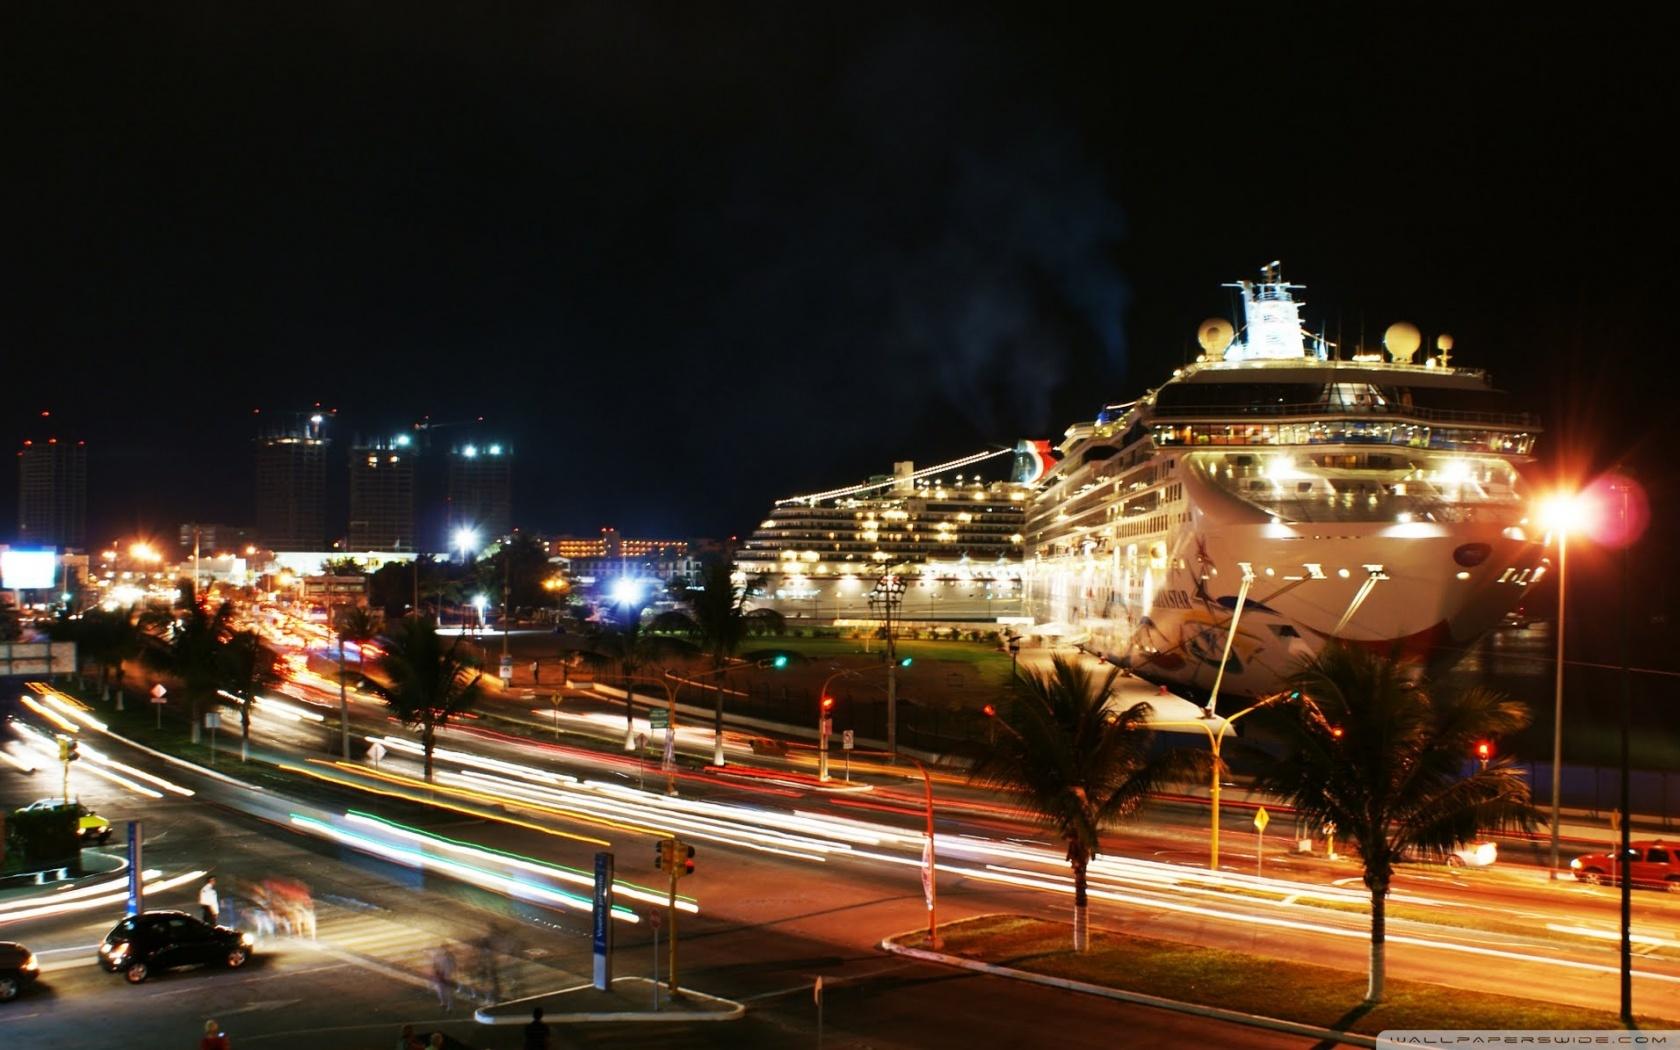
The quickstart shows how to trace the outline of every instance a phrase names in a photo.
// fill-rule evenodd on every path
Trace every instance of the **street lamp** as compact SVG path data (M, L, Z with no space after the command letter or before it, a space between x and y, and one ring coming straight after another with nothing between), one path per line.
M469 526L463 526L456 529L452 537L453 546L461 554L463 563L465 563L467 556L478 549L480 539L478 531L474 528Z
M1210 789L1211 816L1209 869L1217 872L1219 865L1220 810L1222 788L1221 781L1222 762L1221 757L1223 738L1236 721L1281 699L1298 693L1276 693L1262 699L1251 706L1230 716L1220 716L1208 714L1194 721L1152 721L1147 724L1152 727L1199 728L1208 735L1212 758L1212 769Z
M1554 716L1550 834L1550 878L1556 881L1560 864L1559 839L1562 734L1565 660L1564 630L1565 626L1567 569L1567 542L1570 532L1581 530L1585 523L1585 503L1577 493L1561 493L1546 500L1541 506L1541 519L1557 538L1559 557Z
M890 755L897 756L896 685L896 673L897 661L893 618L903 602L905 583L899 576L890 571L879 579L876 587L869 596L869 602L872 608L879 608L884 615L888 658L887 667L887 749Z

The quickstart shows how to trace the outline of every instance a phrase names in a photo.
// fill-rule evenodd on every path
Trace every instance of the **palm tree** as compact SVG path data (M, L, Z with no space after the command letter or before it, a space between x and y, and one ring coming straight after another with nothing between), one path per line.
M241 761L247 760L251 713L254 702L262 691L278 685L283 679L278 655L268 647L256 631L242 630L232 634L221 649L222 689L240 699L241 747Z
M195 744L200 738L200 712L203 704L211 700L222 681L221 649L232 634L233 606L224 601L213 609L200 597L193 594L189 583L182 588L181 605L177 610L151 612L142 617L149 630L141 656L148 666L177 680L189 702L192 740Z
M703 566L701 589L689 594L689 607L699 631L702 647L710 656L714 670L721 670L738 649L747 635L749 623L744 609L745 591L735 586L731 566L723 560L712 559ZM724 674L725 681L716 683L714 691L714 764L723 765L723 701L728 675Z
M1333 826L1357 851L1371 899L1371 946L1367 1002L1381 1002L1384 984L1385 902L1396 862L1405 856L1444 858L1491 827L1533 826L1528 786L1507 759L1494 760L1467 775L1464 770L1477 742L1518 731L1530 722L1525 705L1483 688L1438 692L1408 664L1361 649L1330 644L1291 678L1295 689L1280 708L1280 722L1291 750L1258 777L1256 788L1291 803L1310 826Z
M378 663L379 676L371 684L405 725L421 729L425 780L433 780L433 756L436 732L454 718L474 707L481 700L480 672L469 655L461 650L461 639L458 635L446 648L435 624L417 615L401 619L382 638L384 652Z
M83 614L79 639L83 655L99 665L102 698L109 699L110 678L114 676L120 705L122 694L125 661L139 656L145 640L145 634L136 623L134 611L121 609L109 611L94 609Z
M1117 712L1107 707L1118 668L1098 677L1086 666L1057 655L1048 673L1023 675L1006 712L998 718L1002 731L973 769L971 779L1013 797L1024 817L1054 831L1066 845L1075 885L1074 951L1085 952L1088 944L1087 866L1100 851L1102 834L1134 815L1151 794L1171 784L1195 781L1205 774L1208 758L1204 753L1176 749L1151 756L1150 706L1146 701Z
M361 654L361 647L378 636L382 627L382 618L366 606L351 605L338 609L334 625L338 640L338 666L337 675L340 685L340 728L341 746L344 758L349 759L349 739L347 689L344 650L346 641L356 643ZM361 664L365 670L366 664L364 655Z

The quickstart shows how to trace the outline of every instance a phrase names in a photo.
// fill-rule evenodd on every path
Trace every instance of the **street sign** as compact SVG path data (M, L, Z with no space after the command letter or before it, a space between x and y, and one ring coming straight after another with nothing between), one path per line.
M850 750L854 748L854 730L845 730L842 734L842 748L845 750Z
M512 659L510 654L503 654L500 659L499 672L499 677L504 685L510 685L513 677L513 668Z
M1257 809L1253 822L1255 828L1263 833L1270 821L1269 813L1263 806Z
M832 718L825 718L821 720L821 737L825 740L832 736Z
M367 756L374 766L378 767L388 751L380 742L375 741L367 748Z
M593 985L598 990L609 991L611 987L611 960L613 936L611 911L613 902L614 856L609 852L598 852L595 856L593 907Z
M649 721L651 729L664 729L668 727L669 721L669 712L667 708L654 707L649 709Z
M151 702L155 704L161 704L166 703L165 696L167 692L166 688L160 683L154 685L150 692Z
M220 716L218 712L206 712L204 716L204 727L210 729L215 729L219 728L220 722Z

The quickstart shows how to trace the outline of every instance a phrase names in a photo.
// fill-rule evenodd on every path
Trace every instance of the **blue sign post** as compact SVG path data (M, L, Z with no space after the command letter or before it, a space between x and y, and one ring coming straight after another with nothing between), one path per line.
M595 874L593 904L593 985L598 990L609 991L611 983L612 921L612 890L614 874L614 855L609 852L598 852L595 857Z
M142 821L127 821L127 837L129 868L128 879L127 915L134 916L143 910L142 845Z

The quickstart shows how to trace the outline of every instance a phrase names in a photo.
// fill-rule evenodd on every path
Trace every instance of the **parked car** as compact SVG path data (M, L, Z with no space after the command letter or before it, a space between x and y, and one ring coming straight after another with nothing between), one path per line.
M39 965L33 953L23 945L15 942L0 941L0 1002L9 1002L17 997L21 991L34 982L39 972Z
M112 832L111 822L78 802L70 802L78 816L78 833L83 843L93 843L104 844L110 839ZM54 797L41 799L25 807L26 811L34 811L59 808L65 805L64 799Z
M142 983L152 973L176 967L195 965L220 965L230 968L242 967L251 956L255 942L251 935L225 926L213 926L179 911L148 911L124 919L113 928L98 948L98 963L106 972L122 973L130 984Z
M1619 865L1614 862L1612 851L1581 856L1571 861L1570 866L1578 880L1594 885L1618 882L1625 872L1631 873L1631 884L1680 893L1680 850L1659 840L1630 841L1626 864Z

